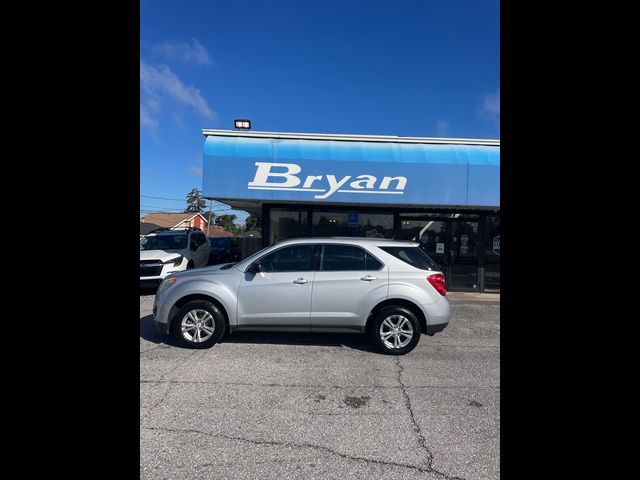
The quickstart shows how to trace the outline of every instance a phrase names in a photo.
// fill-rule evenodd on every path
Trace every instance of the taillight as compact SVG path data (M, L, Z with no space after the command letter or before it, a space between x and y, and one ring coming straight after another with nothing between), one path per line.
M435 289L439 293L445 297L446 293L445 278L443 274L438 273L425 277L429 282Z

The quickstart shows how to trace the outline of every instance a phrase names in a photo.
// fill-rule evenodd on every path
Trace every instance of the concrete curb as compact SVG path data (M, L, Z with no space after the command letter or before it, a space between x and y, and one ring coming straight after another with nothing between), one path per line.
M458 301L471 300L475 301L479 301L500 302L500 294L487 293L467 292L447 292L446 296L451 302Z

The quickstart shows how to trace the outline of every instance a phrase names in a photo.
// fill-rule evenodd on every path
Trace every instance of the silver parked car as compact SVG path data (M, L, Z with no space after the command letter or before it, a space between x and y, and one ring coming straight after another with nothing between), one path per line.
M194 348L208 348L221 339L224 333L247 330L313 332L351 332L369 334L379 351L391 354L403 354L413 350L423 332L430 336L446 327L450 317L450 305L446 295L444 276L437 266L415 242L358 238L298 238L284 241L266 248L238 263L187 271L170 275L163 281L156 294L153 311L159 332L173 335L183 345Z

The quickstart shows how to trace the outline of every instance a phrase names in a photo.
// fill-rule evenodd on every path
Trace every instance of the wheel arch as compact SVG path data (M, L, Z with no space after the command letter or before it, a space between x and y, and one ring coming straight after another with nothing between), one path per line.
M427 324L426 317L422 309L416 304L407 299L397 298L393 298L382 301L373 308L368 317L364 332L369 333L373 320L378 312L382 309L389 306L399 306L409 309L416 317L420 325L421 333L426 333L427 329Z
M173 322L179 310L187 303L194 300L202 300L207 301L215 305L223 314L225 321L225 327L229 333L231 330L228 312L222 303L212 296L200 293L196 293L194 294L187 295L178 299L171 308L168 315L167 329L170 331Z

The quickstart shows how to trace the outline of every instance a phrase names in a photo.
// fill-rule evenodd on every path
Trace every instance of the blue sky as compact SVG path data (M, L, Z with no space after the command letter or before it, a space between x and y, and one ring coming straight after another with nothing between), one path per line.
M141 0L140 73L140 159L141 215L153 211L182 211L186 205L185 197L192 188L202 188L202 128L233 129L234 118L251 118L253 130L479 138L499 138L500 119L499 2L474 0L386 0L261 0L159 1ZM241 221L247 214L219 207L219 213L236 213Z

